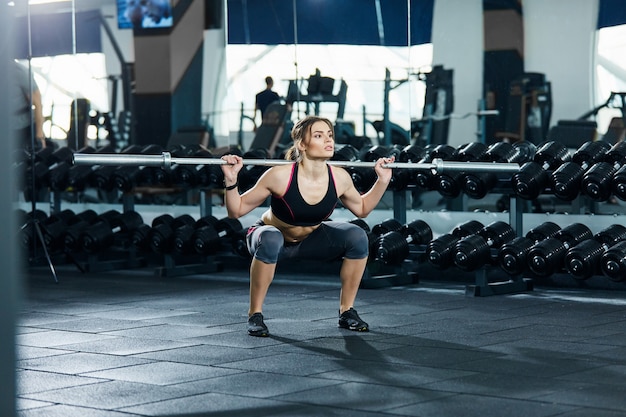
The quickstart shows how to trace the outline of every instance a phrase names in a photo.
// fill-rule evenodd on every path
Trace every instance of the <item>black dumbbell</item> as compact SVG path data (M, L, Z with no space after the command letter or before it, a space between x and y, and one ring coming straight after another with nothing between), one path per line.
M467 236L459 240L455 245L453 259L456 266L465 271L474 271L487 264L490 264L492 259L491 252L492 249L499 249L502 245L511 241L516 237L515 231L509 224L502 221L496 221L479 230L476 234Z
M426 155L417 163L429 163L436 159L441 159L445 161L450 161L454 160L457 149L449 145L442 144L440 145L431 145L426 147ZM416 170L414 174L415 178L414 179L415 183L419 189L429 191L437 189L437 176L431 170Z
M377 249L373 258L386 264L399 265L410 255L410 245L421 245L429 243L432 239L432 231L428 224L421 220L416 220L404 225L399 231L390 231L383 234L378 237L373 246Z
M83 231L80 238L82 249L87 253L91 254L100 252L113 246L116 237L121 235L130 236L130 233L143 223L141 215L135 211L127 211L117 216L112 216L105 219L101 219Z
M571 158L566 147L562 143L551 141L545 143L538 148L535 154L533 161L524 163L518 172L514 173L511 179L511 183L514 191L519 197L530 200L535 199L540 195L549 183L549 177L548 170L552 170L556 169Z
M161 254L172 253L174 248L174 237L176 229L186 225L191 225L195 224L195 220L191 215L184 214L174 218L174 217L168 214L164 214L155 218L152 223L152 227L148 239L150 248L154 253Z
M95 172L103 166L98 165L73 165L68 172L68 187L73 191L84 191L86 187L92 183L92 177ZM94 151L88 147L85 153L104 154L113 153L115 148L111 145L106 145Z
M573 223L557 232L554 236L543 240L534 245L528 252L527 259L529 269L536 275L544 277L548 276L562 269L565 255L570 248L587 239L591 239L594 235L587 226L581 223Z
M603 141L591 141L583 144L573 154L570 162L565 162L552 172L549 182L553 193L556 197L566 201L572 201L581 193L585 194L585 187L583 184L588 173L594 169L598 162L602 161L604 157L610 149L611 145Z
M214 226L208 224L197 229L193 236L194 250L201 255L210 255L216 253L220 248L224 246L225 240L231 239L231 248L233 248L234 240L237 233L242 231L243 227L240 221L236 219L226 217L219 220Z
M511 275L518 275L523 273L528 270L527 261L527 255L530 249L537 243L549 237L553 237L561 228L556 223L550 222L545 222L528 231L526 235L515 238L509 242L502 245L498 251L498 263L501 269Z
M489 146L481 158L482 162L507 163L524 163L530 160L534 157L534 146L528 142L519 142L513 145L507 142L498 142ZM483 198L498 184L498 174L491 172L468 172L463 174L461 181L461 185L463 192L472 198L477 199Z
M102 191L109 192L115 190L115 184L113 181L113 174L118 167L112 165L98 166L96 165L94 170L88 178L90 185ZM122 150L119 154L136 154L141 152L142 147L138 145L130 145Z
M84 223L85 226L94 223L98 216L94 210L89 209L77 214L61 219L47 225L42 231L43 236L46 246L52 250L63 250L65 246L65 237L69 230L79 224Z
M484 227L483 224L475 220L471 220L461 224L456 227L449 233L440 235L440 236L430 242L427 246L426 253L428 262L440 269L446 269L454 264L454 248L456 243L462 238L476 233Z
M626 281L626 241L621 241L608 249L607 251L602 254L600 261L600 265L603 275L607 276L611 281L618 282Z
M601 272L600 263L601 256L609 249L621 241L626 240L626 227L619 224L614 224L597 233L592 239L588 239L569 249L566 254L564 263L567 270L575 279L584 280L592 276Z
M127 192L138 185L149 185L154 182L153 175L155 168L146 166L120 166L112 172L112 181L117 189L123 192ZM160 155L162 152L162 147L159 145L153 144L143 147L139 153L142 155Z
M444 172L436 175L437 190L443 197L453 198L459 196L462 190L465 173L461 172L454 173L448 173ZM463 145L457 149L453 159L454 161L463 162L476 162L481 160L487 149L487 145L480 142L474 142Z
M177 228L174 232L174 245L173 243L174 252L181 254L185 254L196 253L194 247L194 235L197 229L207 226L210 226L214 228L218 221L218 219L212 215L208 215L199 219L193 224L185 224Z

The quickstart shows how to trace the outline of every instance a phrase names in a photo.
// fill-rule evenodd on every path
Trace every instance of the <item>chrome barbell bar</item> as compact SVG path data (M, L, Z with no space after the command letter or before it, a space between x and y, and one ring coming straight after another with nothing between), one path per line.
M77 153L73 155L73 164L78 165L102 165L125 166L144 166L161 167L169 170L173 164L186 165L224 165L229 163L221 159L217 158L191 157L172 157L169 152L163 152L159 155L109 154L85 154ZM388 168L405 169L428 170L435 174L446 172L483 172L516 173L520 167L515 163L467 162L445 161L441 159L435 159L429 163L395 162L383 165ZM243 165L270 166L292 164L293 161L274 159L243 159ZM327 161L330 165L342 167L371 168L375 167L375 162L353 161Z

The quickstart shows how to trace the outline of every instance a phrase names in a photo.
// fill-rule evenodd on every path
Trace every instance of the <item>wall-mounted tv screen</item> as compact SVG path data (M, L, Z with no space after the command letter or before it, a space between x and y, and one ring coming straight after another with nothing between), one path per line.
M124 29L165 28L173 26L172 7L172 0L117 0L117 12L118 28Z

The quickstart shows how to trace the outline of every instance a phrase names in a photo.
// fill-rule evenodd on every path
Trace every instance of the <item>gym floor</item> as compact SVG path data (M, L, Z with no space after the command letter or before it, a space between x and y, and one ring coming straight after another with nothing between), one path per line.
M247 265L214 273L174 278L158 278L150 268L83 274L70 264L57 267L59 283L55 285L48 267L29 268L25 274L24 302L19 316L17 343L18 410L21 417L240 416L520 416L623 417L626 404L623 388L626 372L626 303L623 292L598 289L543 287L519 294L475 297L465 295L465 282L429 277L407 286L360 290L356 308L372 329L367 333L355 333L337 328L339 282L334 274L296 274L280 271L270 289L264 312L272 336L265 338L248 337L245 326L248 297Z

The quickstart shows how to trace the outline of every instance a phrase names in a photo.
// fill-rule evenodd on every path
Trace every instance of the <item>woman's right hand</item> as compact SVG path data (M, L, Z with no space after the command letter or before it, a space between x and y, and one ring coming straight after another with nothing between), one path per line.
M238 178L238 173L243 167L243 161L242 157L235 155L228 154L221 157L226 163L221 165L222 170L224 175L224 181L226 185L231 185L236 183Z

